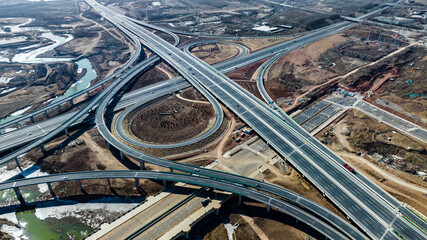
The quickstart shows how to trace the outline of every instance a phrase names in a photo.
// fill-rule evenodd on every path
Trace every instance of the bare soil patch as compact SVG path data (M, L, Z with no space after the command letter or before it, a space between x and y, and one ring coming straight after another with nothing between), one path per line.
M156 83L169 79L169 77L165 72L160 70L159 68L167 68L168 68L166 64L162 63L161 63L156 66L160 67L158 68L156 67L152 68L147 71L146 71L135 80L133 80L131 84L128 88L127 90L130 91L136 90L147 86Z
M192 103L174 97L170 97L158 101L153 104L146 106L132 117L131 116L130 132L143 141L157 143L170 143L182 141L196 136L205 130L208 126L210 121L214 116L214 111L212 107L206 104Z
M210 44L203 45L195 47L190 51L197 57L203 60L207 63L209 64L213 64L229 59L238 55L239 51L239 50L236 46L229 44L218 43L218 44L214 43L210 43Z
M415 208L423 214L427 214L427 206L422 203L426 201L426 195L407 186L409 184L416 187L427 189L427 185L419 178L408 172L412 169L425 170L426 155L425 154L426 144L407 137L392 128L369 117L360 112L352 110L349 114L337 123L330 126L318 133L316 137L339 155L349 162L352 167L361 172L371 179L381 187L401 201L406 203ZM376 168L372 167L373 164Z
M207 99L197 90L193 87L189 87L191 88L184 89L180 94L183 98L196 101L207 101Z
M283 42L291 40L296 37L292 36L289 36L291 37L281 37L273 38L275 37L269 38L246 38L233 41L234 42L241 44L249 48L251 52L254 52L261 49L275 45L280 43Z
M221 208L218 215L212 214L208 216L194 226L190 232L190 238L193 239L200 237L204 239L222 239L227 240L227 232L224 226L225 223L229 223L232 225L238 224L238 226L235 230L234 235L234 239L241 240L252 240L261 239L251 226L243 217L253 221L253 224L259 228L268 238L273 240L292 239L312 239L310 237L321 238L322 236L302 223L296 223L294 218L290 217L284 213L272 209L268 214L266 205L253 202L245 199L241 205L237 205L237 198L232 198L225 203Z

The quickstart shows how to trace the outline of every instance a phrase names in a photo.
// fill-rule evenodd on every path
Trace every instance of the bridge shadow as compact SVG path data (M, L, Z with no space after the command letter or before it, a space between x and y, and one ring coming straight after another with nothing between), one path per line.
M229 223L235 224L237 222L241 226L238 228L246 227L246 229L252 229L241 216L249 217L253 220L255 224L261 228L267 236L276 239L291 239L298 238L304 233L315 239L325 239L325 236L306 224L300 221L296 221L294 217L290 216L283 212L272 209L268 213L266 205L244 198L242 204L238 206L238 201L237 197L233 197L221 206L218 214L213 213L209 215L203 220L194 225L191 230L188 238L182 237L178 238L178 240L194 239L198 236L205 236L206 234L214 232L216 228L222 224ZM256 237L256 233L249 230L246 236L254 234ZM307 237L306 237L306 239L312 239Z
M0 216L4 214L18 212L22 212L31 210L35 210L37 208L45 208L62 206L79 205L77 204L87 203L96 205L97 204L125 204L127 203L132 204L139 203L143 203L148 195L146 191L139 187L138 192L141 193L145 193L139 196L119 195L117 193L114 189L111 189L114 195L106 194L88 194L76 195L54 199L51 199L40 201L27 202L25 205L17 204L7 206L0 208ZM173 188L167 188L162 192L171 193L178 195L183 195L188 196L199 188L187 187L181 187L177 188L171 187Z

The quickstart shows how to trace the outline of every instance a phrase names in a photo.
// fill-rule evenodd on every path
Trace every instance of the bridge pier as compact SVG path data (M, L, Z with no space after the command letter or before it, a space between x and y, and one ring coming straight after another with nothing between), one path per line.
M140 163L140 168L141 170L145 170L145 161L141 160Z
M22 173L23 171L23 169L22 169L18 160L18 157L15 157L14 159L17 165L17 166Z
M49 191L52 196L55 200L59 200L59 199L55 193L54 192L50 183L47 183Z
M163 186L165 190L167 186L167 181L165 180L163 180Z
M241 205L242 203L242 197L240 194L238 200L238 205Z
M121 150L120 152L120 159L123 160L124 160L124 154Z
M87 91L87 96L89 99L90 95L90 91Z
M34 116L30 116L30 120L32 124L33 123L36 122L34 120Z
M22 195L18 187L14 187L13 189L19 201L22 206L26 206L26 204L25 200Z
M174 169L170 168L170 172L173 172L173 170Z
M40 144L40 148L43 153L47 152L46 151L44 145L45 144Z
M60 103L57 107L59 112L61 112L61 105Z
M48 111L46 110L45 109L44 113L47 118L49 118Z
M139 192L139 187L140 187L139 183L139 179L137 178L135 178L135 182L136 188Z
M107 178L107 183L110 191L112 191L112 188L110 178Z
M69 102L71 106L74 106L73 99L70 99Z
M296 223L297 225L299 221L297 220L299 219L296 219Z
M65 131L65 135L69 136L69 133L68 128L65 128L64 133Z
M107 148L110 149L111 145L108 141L106 141L107 145Z
M267 213L270 213L271 209L271 206L269 204L267 207Z
M81 183L81 180L77 180L79 188L82 193L85 193L85 191Z

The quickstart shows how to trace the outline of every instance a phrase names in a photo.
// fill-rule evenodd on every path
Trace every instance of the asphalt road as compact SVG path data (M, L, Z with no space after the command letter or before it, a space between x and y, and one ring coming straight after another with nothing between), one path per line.
M96 123L100 132L109 143L119 149L124 153L134 157L142 161L146 161L158 165L172 168L187 172L191 172L209 176L219 179L226 179L230 181L243 183L261 188L262 186L262 190L270 192L285 198L290 199L289 192L282 188L275 186L271 186L264 183L259 183L252 179L249 179L234 175L205 169L199 169L186 165L168 161L163 159L153 157L142 153L134 149L129 147L116 139L109 131L103 118L103 115L108 104L108 100L114 95L114 91L118 91L120 89L116 89L104 98L106 99L101 102L96 115ZM317 216L323 216L325 220L330 222L340 228L345 229L345 232L351 235L358 235L354 239L365 238L353 229L348 224L338 217L336 215L325 212L324 209L312 205L306 209L311 209L320 215ZM296 200L294 197L294 201L298 201L298 196ZM189 64L193 67L194 63ZM307 206L307 202L303 204Z
M273 197L262 192L238 185L197 176L165 172L143 171L132 171L126 170L124 171L104 171L76 172L72 173L51 175L26 179L21 179L9 182L0 183L0 190L2 190L40 184L74 180L95 179L129 178L174 181L182 182L199 186L204 186L238 194L253 200L266 204L287 214L307 224L330 239L348 239L348 238L316 217L301 209L286 202Z
M144 69L153 64L153 62L147 61L143 61L129 71L125 73L125 75L120 77L111 83L105 90L98 94L86 105L81 109L77 111L74 115L69 118L58 127L48 133L39 139L30 143L19 149L1 158L0 159L0 165L8 162L22 155L39 146L43 148L44 144L45 143L59 134L68 131L68 128L75 122L82 118L86 114L96 109L98 102L104 98L104 91L109 91L109 89L113 89L116 85L123 81L127 81L137 75L141 69ZM141 49L141 47L138 47L138 51L134 54L139 56ZM138 46L139 46L139 41L134 36L133 39Z
M207 65L199 62L193 58L193 59L183 56L181 52L177 52L176 49L170 47L162 41L150 35L151 33L144 32L139 29L133 29L139 36L144 35L144 38L150 39L150 42L143 42L148 46L157 51L161 57L168 61L178 68L178 70L198 88L203 88L203 85L209 84L208 80L211 81L214 79L216 80L206 87L222 101L233 110L238 113L244 119L253 124L257 121L262 121L263 117L266 117L266 120L271 121L272 114L265 109L263 105L259 103L259 101L251 99L251 96L246 96L244 90L237 88L235 84L231 83L227 83L223 77L213 69L209 69ZM190 172L204 173L206 176L215 172L214 177L218 177L224 179L234 179L234 181L242 181L243 178L245 184L251 184L253 180L213 171L209 172L203 169L189 169L190 166L178 166ZM323 215L326 220L335 224L343 224L339 221L335 222L335 218L332 216ZM268 132L272 130L272 128L262 123L259 128L267 127ZM286 191L282 189L275 189L275 192L281 194ZM162 159L158 159L154 158L156 162L165 165ZM253 114L254 111L265 114L266 115L258 116ZM224 87L235 92L231 93L228 91L221 91ZM256 187L266 186L262 183L257 183ZM312 148L305 150L303 145L299 145L300 149L307 151ZM125 148L119 148L127 153L130 150ZM144 159L147 157L137 153L140 158ZM108 92L115 88L118 84L108 89ZM282 138L279 142L286 142L286 140ZM185 62L185 64L177 64L181 61ZM237 111L241 107L244 112ZM214 78L209 79L207 75L210 75ZM172 166L174 164L169 162L168 166ZM295 148L294 148L297 152L302 151ZM276 133L271 138L274 140ZM114 146L120 146L119 144L115 143ZM101 119L105 111L101 111L102 114ZM269 186L274 190L275 186ZM394 220L394 224L398 222L398 220ZM298 158L292 157L293 161ZM218 97L218 95L225 97L223 98ZM109 98L105 105L108 105ZM109 143L113 139L108 139ZM346 234L351 234L347 230ZM96 121L98 122L102 124L102 121ZM105 123L103 127L101 124L101 127L105 128ZM168 48L171 52L167 52ZM276 121L272 121L273 125ZM308 209L316 209L315 207ZM388 237L389 232L386 232ZM98 118L98 112L96 118ZM200 81L199 86L198 81Z
M18 129L0 136L0 152L19 147L37 139L43 136L56 128L77 112L75 111L59 115L37 123L24 127ZM113 109L109 109L109 113L118 111L130 106L141 103L141 101L145 102L149 99L162 97L167 94L173 93L180 90L192 86L180 77L175 79L167 80L163 82L154 84L147 87L130 92L123 95ZM93 114L85 114L78 120L70 126L80 125L83 122L93 122Z
M180 50L175 48L162 39L143 29L137 27L128 22L121 21L122 25L140 37L143 44L155 52L163 59L174 67L201 92L206 88L229 108L238 115L256 131L308 178L330 199L336 204L371 237L379 239L393 229L403 236L412 239L424 239L424 234L397 215L396 211L384 201L385 197L392 197L382 195L386 191L379 192L371 191L374 184L370 182L359 181L341 165L336 164L338 157L313 138L289 117L282 121L275 117L247 92L220 73L206 64L191 56L183 54ZM116 13L108 12L106 17L117 17Z
M43 115L50 110L57 108L64 104L68 102L73 101L73 99L88 93L91 91L100 87L104 88L104 84L106 84L110 81L116 78L125 72L132 65L133 65L140 56L141 52L141 46L139 42L135 39L133 39L135 43L137 48L135 53L128 62L119 69L109 76L103 80L90 86L84 90L76 93L61 100L54 103L51 103L39 109L28 114L23 115L17 118L7 122L0 125L0 133L4 132L5 128L18 126L22 122L29 121L33 118L39 115ZM118 28L125 32L128 31L121 27Z
M39 122L2 134L0 140L0 152L16 148L35 140L45 135L49 132L53 130L74 114L76 112L68 112L48 119L44 121ZM192 86L181 77L177 77L160 84L155 84L149 87L143 89L137 90L132 93L128 93L124 94L118 105L114 107L113 111L117 111L137 103L140 102L147 102L147 99L154 99L153 96L161 97L165 94L173 93L174 89L178 91L190 86ZM234 45L241 49L240 54L231 59L228 60L231 65L240 58L250 51L245 47L239 44L224 42L222 43ZM217 118L219 124L215 124L209 133L215 132L219 127L223 113L218 107L219 106L216 100L213 105L216 106L215 110L218 117ZM70 126L74 126L80 124L83 120L88 121L92 121L92 115L86 114ZM222 41L211 40L192 43L183 47L187 49L195 45L216 42L220 42ZM122 132L118 132L121 138L129 141L132 139ZM180 143L178 147L187 145L197 141L191 140L193 141ZM155 94L150 97L145 95L153 93L143 90L145 89L152 90ZM152 145L153 148L169 148L171 147ZM198 141L204 139L209 134L204 134L203 137L198 137ZM159 59L156 57L150 57L151 62L154 58ZM163 83L175 84L171 86ZM139 146L136 141L134 145ZM39 115L36 112L35 115Z

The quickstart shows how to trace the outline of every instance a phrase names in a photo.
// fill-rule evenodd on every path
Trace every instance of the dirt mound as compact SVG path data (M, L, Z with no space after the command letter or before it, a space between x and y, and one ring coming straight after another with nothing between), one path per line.
M214 117L214 109L209 105L184 101L175 97L171 97L159 101L151 105L145 107L137 113L131 118L130 132L143 141L157 143L170 143L182 141L196 136L202 132L207 128L212 117Z

